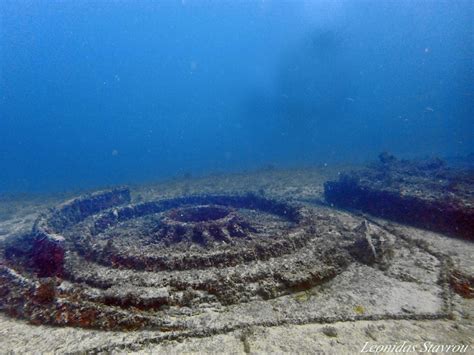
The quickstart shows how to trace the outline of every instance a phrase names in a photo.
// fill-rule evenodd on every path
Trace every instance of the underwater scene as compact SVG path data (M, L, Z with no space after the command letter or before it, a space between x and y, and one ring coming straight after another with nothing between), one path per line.
M93 0L0 0L0 353L221 353L225 354L322 353L474 353L474 0Z

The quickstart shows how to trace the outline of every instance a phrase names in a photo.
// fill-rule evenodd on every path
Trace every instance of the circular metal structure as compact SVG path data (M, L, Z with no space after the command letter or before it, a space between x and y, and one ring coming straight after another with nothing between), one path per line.
M315 223L307 209L294 204L251 194L190 196L131 204L129 189L118 189L84 196L64 203L38 219L31 234L14 240L5 250L5 259L0 266L0 307L10 315L25 318L35 323L127 330L146 328L165 330L184 330L189 324L187 319L209 305L219 308L242 304L257 300L267 300L311 288L330 279L345 269L350 258L348 251L341 247L339 238L319 240L322 235L328 235L334 227L327 223Z

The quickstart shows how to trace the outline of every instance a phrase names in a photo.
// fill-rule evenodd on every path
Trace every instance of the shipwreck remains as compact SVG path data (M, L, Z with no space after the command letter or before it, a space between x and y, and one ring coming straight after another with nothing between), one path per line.
M323 206L316 206L242 191L229 194L202 194L156 196L144 201L135 201L127 187L79 196L40 215L29 234L11 238L0 246L0 311L12 317L25 319L32 323L125 331L143 329L155 329L157 339L165 339L169 336L202 336L255 325L274 325L287 323L334 322L344 320L397 318L430 319L450 316L450 287L465 290L465 285L447 278L447 264L429 251L400 237L368 220ZM409 252L416 256L412 261L402 257Z
M342 173L336 181L325 182L325 197L328 203L342 208L360 210L373 215L422 228L474 241L474 170L460 170L449 168L441 159L432 159L416 161L400 160L391 155L384 153L379 156L379 161L359 170Z
M31 234L19 238L6 248L4 266L0 276L3 297L2 308L11 315L29 319L35 323L69 325L107 329L132 329L146 327L167 327L163 318L155 315L169 308L193 308L202 303L217 302L223 306L259 299L269 299L293 292L306 289L330 279L346 268L349 253L343 248L335 250L336 242L313 243L325 231L310 225L308 211L296 205L250 194L234 195L198 195L131 204L129 189L122 188L83 196L65 203L43 215L36 221Z

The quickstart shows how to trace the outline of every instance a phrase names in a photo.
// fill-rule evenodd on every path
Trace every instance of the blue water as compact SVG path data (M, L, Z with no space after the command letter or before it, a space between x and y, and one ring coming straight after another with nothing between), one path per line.
M195 176L218 172L250 170L270 164L280 167L362 162L375 158L381 150L405 157L434 155L449 156L464 155L474 152L473 1L312 1L308 0L224 1L187 0L179 1L20 1L0 0L0 192L48 192L124 183L135 183L190 174Z

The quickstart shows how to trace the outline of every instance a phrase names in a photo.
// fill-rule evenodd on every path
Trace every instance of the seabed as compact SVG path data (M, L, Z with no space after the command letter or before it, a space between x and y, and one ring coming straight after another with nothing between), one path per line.
M474 269L472 234L468 231L473 204L471 178L464 176L453 185L453 178L440 164L410 165L383 155L380 162L391 177L374 173L380 166L358 169L348 178L341 168L316 168L296 170L265 170L249 173L178 179L161 183L109 189L75 196L52 196L39 199L9 198L0 202L0 318L1 352L214 352L237 353L270 352L359 352L365 344L472 344L474 331L473 275ZM373 209L372 199L379 193L388 193L391 207L408 197L428 204L445 199L435 194L425 200L418 189L409 190L415 175L432 176L433 169L444 175L450 188L449 208L459 219L457 230L444 220L432 220L427 231L389 208ZM355 191L358 199L340 199ZM393 194L394 188L404 193ZM427 181L414 179L422 185Z

